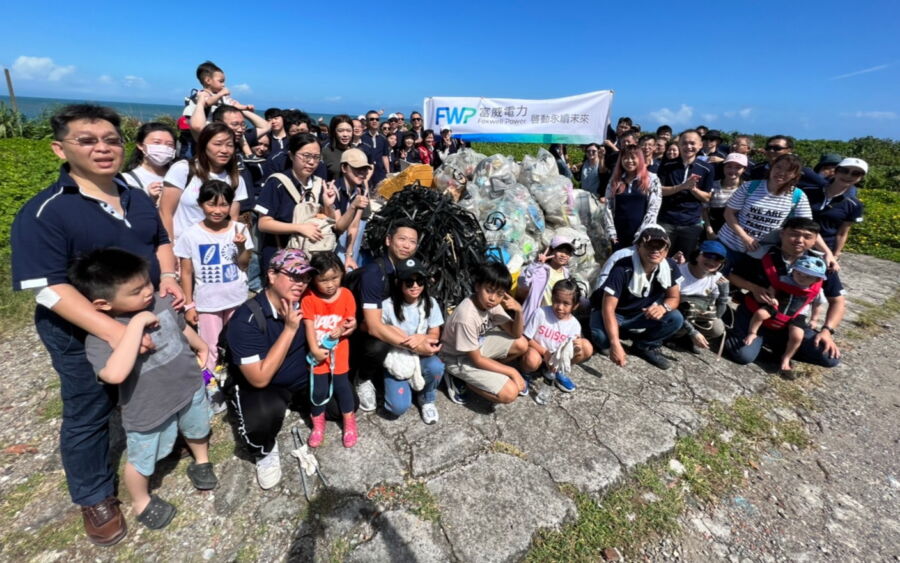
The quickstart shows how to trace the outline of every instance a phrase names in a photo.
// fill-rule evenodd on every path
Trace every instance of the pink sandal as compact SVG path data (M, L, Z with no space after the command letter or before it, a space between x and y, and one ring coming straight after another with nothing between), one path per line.
M323 413L319 415L311 417L313 429L309 436L308 441L309 447L314 448L321 446L324 441L325 433L325 414Z

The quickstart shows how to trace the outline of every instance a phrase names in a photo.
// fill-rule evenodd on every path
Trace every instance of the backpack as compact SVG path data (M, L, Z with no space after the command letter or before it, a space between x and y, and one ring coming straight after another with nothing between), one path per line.
M328 251L333 251L337 245L337 237L334 231L335 220L331 218L320 216L319 210L320 206L319 201L322 192L323 184L321 178L313 177L312 201L304 201L295 186L292 180L282 173L274 173L270 177L278 180L284 187L296 204L293 213L292 224L311 223L318 227L323 237L319 242L313 242L299 234L290 235L286 243L283 243L283 236L278 236L279 246L289 248L296 248L307 252Z
M235 315L224 324L216 344L218 351L217 363L215 371L219 380L220 388L226 396L231 396L234 388L239 380L244 381L243 375L233 362L227 340L228 325L234 321ZM267 327L263 310L257 299L253 297L244 302L250 310L257 326L264 336L267 332Z
M357 304L356 313L358 323L361 323L363 319L363 307L359 304L362 303L361 292L361 279L365 266L351 271L344 276L342 282L342 286L351 292ZM383 294L389 294L390 290L390 276L387 275L385 264L386 257L381 256L373 261L377 263L381 272L382 282L382 290Z
M792 194L792 204L791 209L786 219L792 217L800 201L802 194L802 190L794 186ZM762 180L754 180L749 184L747 191L748 198L759 186Z

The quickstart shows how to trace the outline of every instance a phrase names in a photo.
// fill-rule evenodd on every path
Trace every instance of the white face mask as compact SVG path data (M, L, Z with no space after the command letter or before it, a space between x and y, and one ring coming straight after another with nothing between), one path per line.
M164 166L170 163L173 159L175 155L175 149L166 145L157 144L146 145L144 153L146 160L152 164L158 166Z

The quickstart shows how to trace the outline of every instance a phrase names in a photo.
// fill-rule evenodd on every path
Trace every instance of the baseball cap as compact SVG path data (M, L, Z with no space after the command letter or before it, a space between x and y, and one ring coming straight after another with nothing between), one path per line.
M836 165L841 168L856 168L861 170L865 173L868 173L868 166L867 162L861 159L857 158L845 158Z
M834 153L825 153L821 155L816 167L829 166L835 166L839 164L843 159L840 154Z
M804 255L797 259L794 263L792 269L799 272L822 279L826 279L826 265L823 259L816 256Z
M355 168L367 167L371 168L372 164L369 164L365 154L361 149L351 148L344 151L341 157L340 163L342 164L346 163Z
M652 240L663 240L667 245L671 245L670 240L665 230L661 226L653 224L646 227L637 235L636 243L644 242L648 242Z
M721 132L717 130L709 130L703 137L704 140L716 139L721 141L723 138Z
M731 162L736 163L746 168L748 165L748 160L746 155L739 153L729 153L724 160L723 165Z
M574 251L574 242L572 238L559 235L555 235L552 239L549 246L551 250L557 248L561 246L570 246Z
M423 263L415 258L411 257L398 263L395 268L397 280L403 280L410 279L417 275L423 276L427 276L427 271Z
M307 273L313 269L309 263L308 255L303 250L287 248L280 250L274 254L269 263L269 269L297 275Z
M728 256L725 246L720 242L716 240L707 240L700 244L699 251L703 253L708 253L715 254L724 258Z

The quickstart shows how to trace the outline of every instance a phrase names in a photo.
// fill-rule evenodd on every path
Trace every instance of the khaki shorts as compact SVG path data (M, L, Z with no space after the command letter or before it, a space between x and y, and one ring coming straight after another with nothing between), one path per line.
M498 394L510 379L507 375L474 367L466 354L458 356L448 356L444 358L447 373L461 380L470 386L476 387L494 395ZM491 332L486 335L481 348L481 355L496 360L502 360L508 356L510 348L516 339L503 332Z

